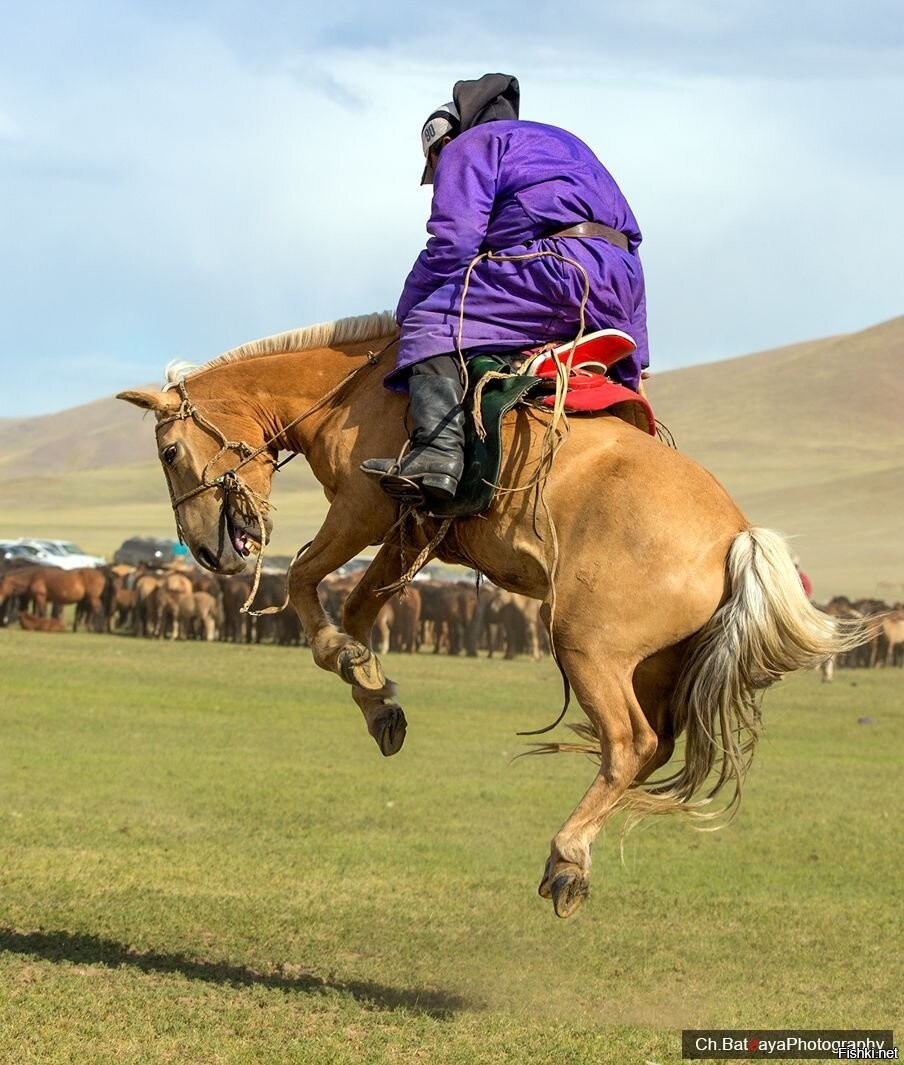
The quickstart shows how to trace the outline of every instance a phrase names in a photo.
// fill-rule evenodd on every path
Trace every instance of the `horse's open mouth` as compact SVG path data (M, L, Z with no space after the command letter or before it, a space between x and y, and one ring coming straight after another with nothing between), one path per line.
M233 537L233 545L238 553L246 557L259 554L261 549L260 543L247 535L243 533Z
M236 553L243 557L261 554L261 542L255 534L246 526L238 521L227 506L226 511L227 530L230 542Z

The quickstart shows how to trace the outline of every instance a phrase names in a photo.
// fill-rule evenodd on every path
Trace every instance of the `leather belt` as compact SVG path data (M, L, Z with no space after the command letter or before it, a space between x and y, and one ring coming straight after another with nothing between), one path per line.
M625 251L629 251L629 242L626 235L609 226L601 223L584 221L564 229L545 234L545 238L601 238Z

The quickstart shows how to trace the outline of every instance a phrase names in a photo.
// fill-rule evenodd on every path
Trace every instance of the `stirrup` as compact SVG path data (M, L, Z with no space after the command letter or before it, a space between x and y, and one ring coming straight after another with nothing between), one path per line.
M389 473L380 478L379 484L384 493L393 498L412 506L428 505L432 500L443 501L454 499L458 489L458 480L449 474L437 473L426 473L418 476L416 480L397 473Z
M396 473L394 474L384 474L379 480L380 487L385 494L403 504L416 507L422 506L425 502L425 495L420 483Z
M382 471L374 469L368 469L366 464L362 463L359 468L367 475L376 480L383 492L390 497L410 506L421 506L425 501L425 495L419 484L413 480L401 474L401 457L396 460L374 460L389 463L389 469Z

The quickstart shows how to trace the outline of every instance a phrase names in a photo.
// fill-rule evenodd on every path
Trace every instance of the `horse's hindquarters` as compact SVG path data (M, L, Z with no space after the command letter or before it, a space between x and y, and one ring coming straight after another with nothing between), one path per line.
M468 534L479 540L474 558L503 574L502 586L546 599L550 575L556 571L556 599L564 619L567 612L577 633L605 628L611 649L633 665L699 631L726 596L725 560L733 538L749 524L719 483L694 462L614 417L571 419L569 435L557 453L540 499L535 491L500 494L485 521L469 523ZM521 419L508 442L503 484L510 489L524 483L537 468L543 425Z

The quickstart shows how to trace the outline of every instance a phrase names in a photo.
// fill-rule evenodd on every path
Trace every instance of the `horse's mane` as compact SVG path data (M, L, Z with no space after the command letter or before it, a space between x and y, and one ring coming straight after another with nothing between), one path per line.
M325 346L357 343L398 334L398 327L393 312L385 311L365 315L342 318L331 322L320 323L258 339L229 350L199 366L182 360L173 360L166 366L164 390L174 387L180 380L231 362L269 355L303 351Z

